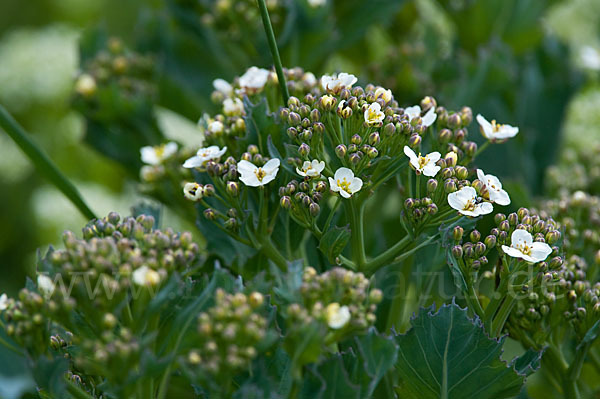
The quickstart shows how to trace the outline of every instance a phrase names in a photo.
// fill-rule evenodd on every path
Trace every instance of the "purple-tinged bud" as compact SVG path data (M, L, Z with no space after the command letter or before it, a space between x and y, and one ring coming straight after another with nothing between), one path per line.
M397 130L395 125L392 123L387 123L383 128L383 134L386 136L391 136L395 134L396 130Z
M298 186L300 191L307 192L310 190L310 185L305 181L301 181Z
M280 119L283 121L287 121L289 118L290 110L287 108L281 108L280 111Z
M288 117L288 121L289 125L295 127L295 126L299 126L301 123L302 118L301 117L298 113L294 112L290 112L290 113Z
M458 129L454 134L454 141L456 144L460 144L464 142L465 137L465 133L462 129Z
M294 96L290 96L288 100L288 107L293 107L291 106L299 107L301 103L300 102L298 98Z
M215 194L215 189L213 185L211 184L206 184L204 187L203 193L205 197L213 197Z
M228 218L224 223L224 227L228 230L236 230L238 227L238 223L236 219L234 218Z
M428 111L432 108L437 108L437 104L436 99L430 96L425 96L421 101L420 106L424 113Z
M443 144L450 142L453 136L452 131L448 129L441 129L439 133L438 141Z
M372 147L367 151L367 156L371 159L373 159L377 157L378 155L378 150L376 148Z
M452 249L451 251L453 256L457 259L458 259L462 258L463 254L463 249L461 245L455 245Z
M289 127L287 130L288 137L293 140L293 139L297 138L298 134L298 132L296 128L294 127Z
M445 193L452 193L457 191L457 187L456 183L452 180L446 180L446 181L444 184L444 189Z
M549 263L549 267L553 270L555 270L562 266L563 262L563 258L559 256L556 256L551 259Z
M420 146L422 139L418 134L412 134L408 141L408 146L413 149L414 149Z
M211 208L206 208L203 213L205 218L213 221L216 219L216 215L215 211Z
M453 230L453 239L457 242L461 241L464 233L464 229L460 226L456 226Z
M481 237L481 233L477 230L473 230L470 234L470 241L474 243L479 241Z
M529 210L527 208L521 207L517 212L517 214L520 220L521 219L525 217L525 216L529 215Z
M310 113L310 120L313 122L319 122L321 117L321 115L318 109L313 109Z
M556 243L560 240L561 234L558 230L553 230L549 232L548 232L545 237L545 241L550 245L552 245Z
M459 165L454 168L455 174L458 179L463 180L467 179L468 175L468 170L466 167L462 166Z
M298 149L298 153L303 157L307 157L308 156L310 152L310 148L306 143L302 143L299 147Z
M374 132L369 135L368 142L370 145L375 146L379 145L381 138L380 140L380 136L378 132Z
M489 235L485 238L484 243L487 248L491 248L495 247L497 240L496 236L494 235Z
M432 203L428 205L427 206L427 213L432 216L438 213L438 208L436 204Z
M236 182L232 181L228 181L226 186L226 190L228 193L229 194L234 197L237 197L239 193L239 184Z
M477 242L474 247L476 255L476 256L480 257L486 250L487 249L485 244L481 242Z
M495 223L498 225L505 220L506 220L506 215L505 215L501 213L497 213L494 217Z
M481 262L478 260L474 260L471 264L471 268L475 271L477 271L479 270L481 266Z
M304 195L302 199L302 203L304 207L308 208L312 202L311 198L307 195Z
M462 123L460 115L455 113L451 113L453 114L448 115L447 123L448 125L451 129L455 129L461 126L461 122Z
M509 214L507 219L510 225L513 226L517 225L519 222L519 218L517 214L513 212L514 213Z
M311 105L316 101L315 97L310 93L306 94L303 100L304 103Z
M427 190L428 194L432 194L433 193L437 190L438 184L437 180L433 179L429 179L427 183Z
M473 157L477 151L478 147L476 143L474 142L464 142L463 144L463 148L465 155L469 157Z
M339 158L341 159L345 157L347 153L347 148L344 144L340 144L335 148L335 152L338 157Z
M299 114L300 114L302 118L307 118L309 115L311 111L311 109L306 105L304 104L299 107Z
M472 259L476 257L477 256L475 250L473 246L471 244L470 246L464 245L463 248L464 254L466 258L468 258Z
M404 205L406 209L411 209L415 207L416 206L416 202L415 199L411 198L407 198L404 202Z
M460 113L462 121L462 126L467 126L471 123L473 119L473 117L472 109L466 106L461 109Z
M479 258L479 262L483 265L484 265L488 264L488 260L487 257L483 256Z
M324 134L325 128L324 124L320 122L317 122L313 124L313 132L320 135Z
M362 139L360 135L356 134L354 134L351 138L351 143L357 145L357 146L361 144L362 143Z
M312 202L309 207L309 211L312 217L317 217L320 212L320 207L317 203L313 202Z
M316 192L322 193L325 192L328 188L327 183L323 181L318 181L315 187Z
M454 175L454 168L450 168L446 167L447 168L442 169L441 174L442 178L445 180L452 178Z

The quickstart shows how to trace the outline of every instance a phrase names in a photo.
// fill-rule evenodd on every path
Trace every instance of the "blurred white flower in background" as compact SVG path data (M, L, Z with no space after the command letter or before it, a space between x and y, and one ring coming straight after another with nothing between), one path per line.
M587 69L596 70L594 71L600 70L600 52L592 46L585 46L580 49L579 55L580 61L583 67Z
M324 6L327 2L327 0L308 0L308 4L312 7L315 7L313 8Z

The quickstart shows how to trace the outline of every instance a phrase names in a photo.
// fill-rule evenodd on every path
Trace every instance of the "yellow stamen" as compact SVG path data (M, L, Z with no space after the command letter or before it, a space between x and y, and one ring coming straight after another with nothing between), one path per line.
M337 179L337 184L340 188L341 189L350 194L351 194L350 187L349 189L350 184L351 183L347 181L346 178L343 178L340 182L340 179Z
M494 132L498 132L504 125L502 124L498 124L495 119L491 121L492 129Z
M473 199L469 199L463 208L463 210L468 211L474 211L475 207L475 200Z
M254 172L257 178L261 183L265 176L266 178L266 172L261 168L257 168Z

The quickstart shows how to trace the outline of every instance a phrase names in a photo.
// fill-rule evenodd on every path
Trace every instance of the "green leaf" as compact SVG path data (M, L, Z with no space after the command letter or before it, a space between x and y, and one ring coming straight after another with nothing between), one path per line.
M497 340L488 338L480 321L469 319L466 311L454 304L441 306L437 313L433 312L433 307L428 310L422 310L416 318L411 321L412 329L407 334L395 336L399 347L399 354L396 366L398 380L395 388L400 398L439 399L497 399L508 398L518 394L526 377L500 359L504 338ZM521 370L524 364L517 362Z
M335 226L327 231L322 237L319 244L319 248L328 258L331 263L335 264L335 258L343 251L351 237L350 229L346 226L340 227Z
M280 159L282 167L293 176L297 176L297 175L294 169L290 164L288 164L287 160L282 157L279 151L275 145L274 146L273 140L271 135L269 135L267 139L267 144L269 155L272 158L276 158Z
M337 354L323 362L317 367L309 369L310 373L304 380L301 396L302 398L311 399L315 398L324 399L336 399L340 398L349 399L357 399L361 398L361 393L360 386L351 382L344 366L343 355Z
M396 362L398 354L398 346L391 337L386 337L378 334L374 328L371 328L367 335L356 337L355 339L363 365L365 373L361 373L363 384L366 382L366 390L363 388L361 397L370 398L380 381Z
M600 320L599 320L587 331L582 340L577 347L577 351L578 350L583 346L589 343L591 343L597 338L599 333L600 333Z

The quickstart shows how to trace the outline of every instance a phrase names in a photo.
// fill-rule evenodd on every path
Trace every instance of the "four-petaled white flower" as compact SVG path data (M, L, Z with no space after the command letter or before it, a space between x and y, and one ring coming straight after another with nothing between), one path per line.
M356 83L358 79L354 75L346 73L339 73L341 74L327 75L323 75L321 78L321 85L324 90L331 92L337 92L344 88L350 88Z
M244 114L244 106L242 101L238 98L228 98L223 101L223 111L225 115L230 116L238 116Z
M383 88L384 87L378 87L375 91L375 98L381 98L387 103L391 101L392 99L392 94L391 90Z
M477 114L476 118L479 124L482 135L487 139L491 141L496 141L505 140L513 137L517 135L519 131L519 127L514 127L510 125L504 124L499 124L493 119L491 123L484 118L481 114Z
M204 147L199 149L194 157L187 159L183 165L184 168L190 168L203 167L208 161L213 160L218 160L227 151L227 147L223 147L221 150L218 146L210 146L208 147Z
M183 189L184 197L192 201L198 201L203 198L204 192L204 190L202 186L195 182L189 182L185 184Z
M8 307L8 298L6 294L2 294L0 297L0 312L6 310Z
M52 295L55 289L56 288L54 283L50 277L46 275L42 274L40 274L37 278L37 284L39 292L46 298L50 298Z
M438 173L441 167L435 164L440 159L441 155L439 152L433 152L428 154L424 156L418 155L408 146L404 146L404 153L409 157L411 166L414 168L417 174L423 174L429 177L434 177Z
M142 163L143 162L150 165L156 165L161 164L164 160L168 158L177 152L178 145L174 142L170 142L157 146L145 146L140 149Z
M473 187L467 186L459 190L448 195L447 199L450 206L461 214L474 217L491 213L493 210L492 204L488 202L477 202L477 192Z
M225 80L223 79L215 79L213 82L213 86L215 90L223 94L224 96L229 97L233 94L233 88L231 84Z
M506 191L502 189L502 184L496 176L488 174L486 175L481 169L477 169L477 175L479 180L483 183L489 194L489 199L493 202L505 206L511 203L510 197Z
M335 173L333 178L329 177L329 181L331 190L335 192L339 192L342 197L346 198L350 198L353 194L357 192L362 188L363 182L360 178L354 176L354 174L352 170L345 167L340 167Z
M325 167L325 161L311 160L313 161L304 161L301 169L296 168L296 172L300 175L304 177L309 177L313 178L315 177L319 177L321 173Z
M254 66L248 69L239 79L239 83L242 88L252 92L260 91L265 85L270 75L270 71Z
M241 174L240 179L246 186L254 187L263 186L274 180L278 172L280 164L280 160L277 158L273 158L261 167L258 167L249 161L243 160L237 163L237 171Z
M531 263L535 263L543 261L552 253L552 249L546 242L533 242L532 236L528 231L521 229L516 229L511 236L511 243L510 247L505 245L502 246L502 250L508 255L512 257L519 258Z
M351 316L348 306L342 306L338 303L331 303L326 307L325 312L326 319L328 326L332 329L340 329L347 325L351 318Z
M384 121L385 115L383 111L381 111L381 107L379 103L376 102L371 104L365 111L364 114L364 118L366 123L371 126L375 126L380 124Z
M145 265L143 265L135 270L132 275L132 279L135 284L141 286L155 286L159 283L161 278L159 273Z
M422 117L422 123L425 127L429 127L435 122L437 118L437 114L435 112L434 107L431 107L427 113ZM414 106L405 108L404 113L409 116L409 121L411 121L415 118L421 116L421 108L418 104Z

